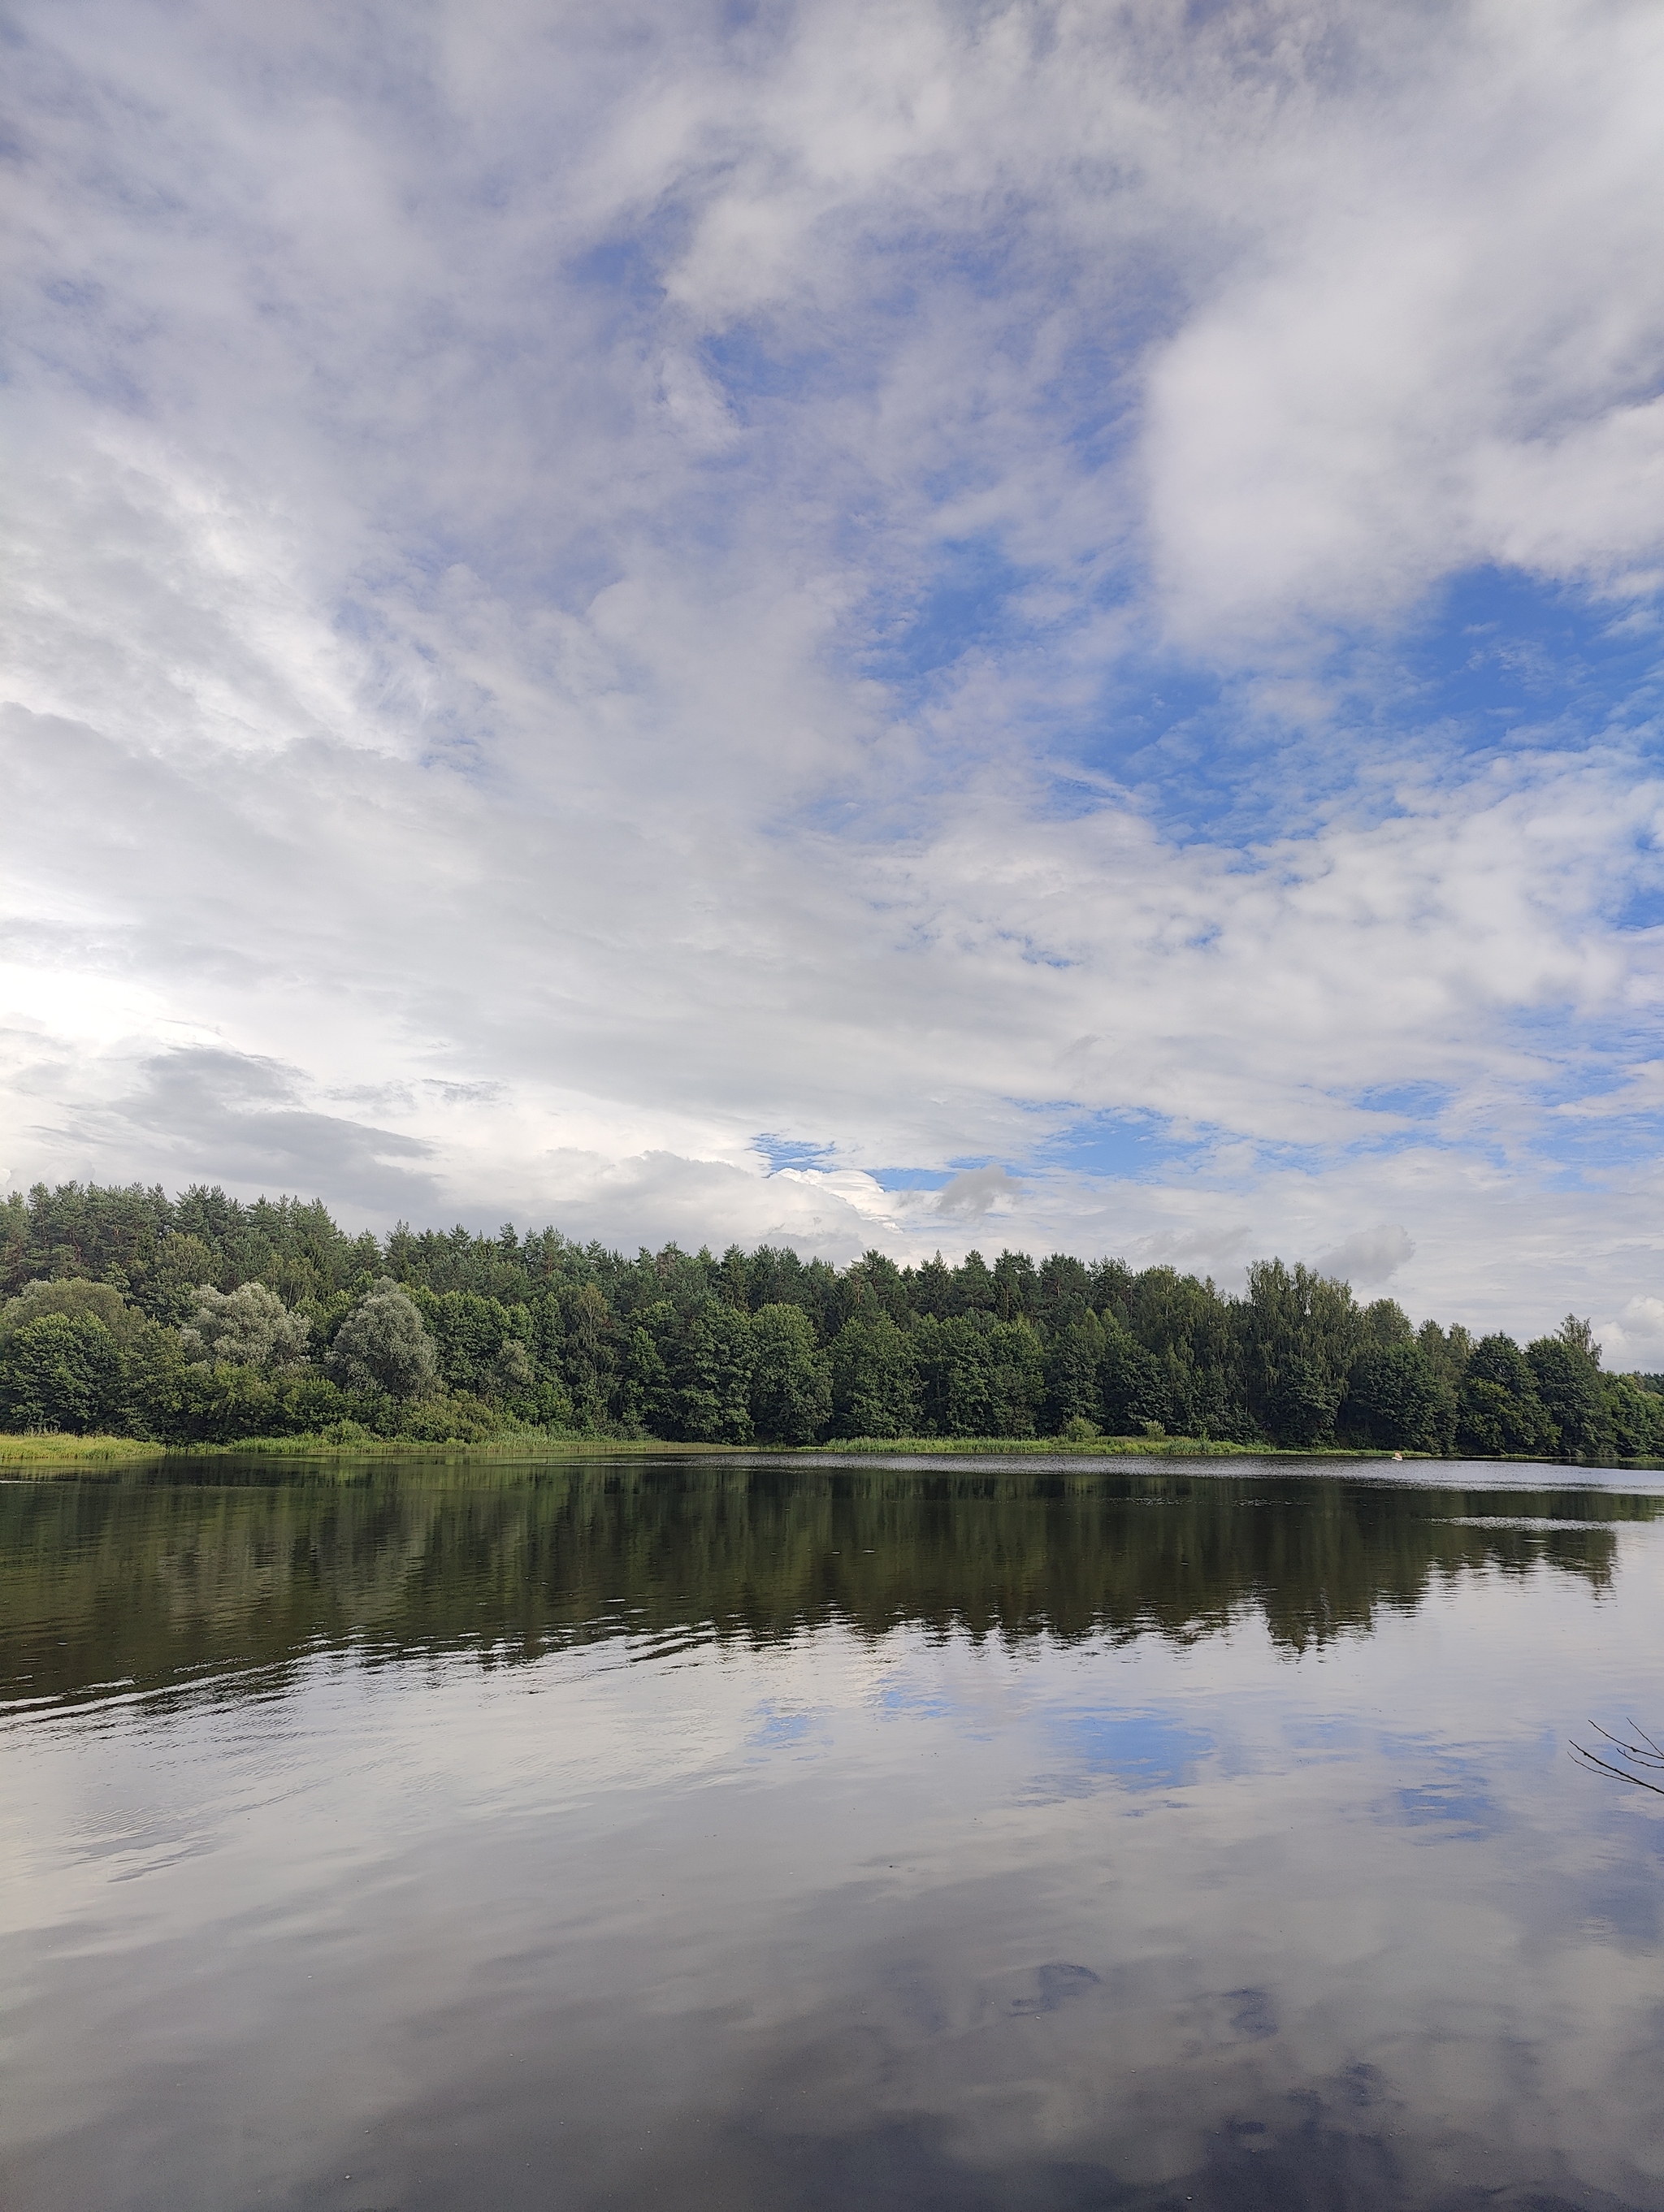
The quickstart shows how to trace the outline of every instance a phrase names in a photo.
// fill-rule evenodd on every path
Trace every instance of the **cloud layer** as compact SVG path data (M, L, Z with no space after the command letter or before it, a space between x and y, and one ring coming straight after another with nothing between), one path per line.
M1536 1330L1574 1302L1634 1361L1664 1363L1658 1279L1660 781L1655 732L1664 299L1655 137L1664 31L1643 6L953 8L310 9L23 8L14 51L7 434L5 1169L315 1190L355 1218L531 1218L625 1240L781 1237L833 1254L1021 1241L1234 1270L1261 1250L1320 1254L1415 1306Z

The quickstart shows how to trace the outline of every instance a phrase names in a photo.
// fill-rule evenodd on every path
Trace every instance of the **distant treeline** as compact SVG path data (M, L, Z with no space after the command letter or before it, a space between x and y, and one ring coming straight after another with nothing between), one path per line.
M320 1202L233 1200L219 1189L69 1185L14 1194L0 1207L0 1426L131 1434L172 1443L308 1433L473 1439L517 1430L739 1444L900 1437L1157 1436L1570 1460L1664 1456L1661 1378L1605 1374L1587 1323L1572 1317L1529 1345L1410 1319L1390 1298L1360 1304L1347 1285L1275 1259L1254 1265L1240 1298L1173 1269L1016 1253L901 1267L875 1250L844 1270L781 1248L621 1254L543 1231L344 1233Z

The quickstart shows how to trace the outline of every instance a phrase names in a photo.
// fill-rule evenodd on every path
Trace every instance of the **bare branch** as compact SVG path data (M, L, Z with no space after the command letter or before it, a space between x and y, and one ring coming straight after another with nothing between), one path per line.
M1570 1747L1572 1756L1584 1767L1664 1796L1664 1784L1649 1779L1638 1768L1664 1771L1664 1750L1631 1720L1627 1724L1637 1741L1625 1741L1591 1720L1589 1726L1617 1752L1620 1765L1573 1741Z

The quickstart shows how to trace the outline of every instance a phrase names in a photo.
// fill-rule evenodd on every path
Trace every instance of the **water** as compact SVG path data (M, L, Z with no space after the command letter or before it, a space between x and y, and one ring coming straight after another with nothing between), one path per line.
M1438 1488L1262 1464L1255 1469L593 1461L508 1471L451 1465L275 1479L269 1468L0 1487L0 2198L10 2212L238 2212L238 2208L880 2208L1664 2206L1664 1802L1580 1771L1564 1746L1588 1721L1664 1723L1664 1496L1638 1476L1608 1489L1547 1469L1440 1468Z

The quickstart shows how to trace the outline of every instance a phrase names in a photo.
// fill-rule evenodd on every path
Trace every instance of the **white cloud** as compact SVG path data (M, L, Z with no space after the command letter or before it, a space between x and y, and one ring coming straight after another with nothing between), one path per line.
M961 1172L951 1177L936 1194L934 1211L945 1218L976 1222L1000 1214L1014 1213L1023 1193L1021 1182L1000 1165L995 1164Z
M1415 1242L1401 1225L1382 1224L1370 1229L1355 1231L1333 1247L1317 1254L1314 1264L1323 1273L1350 1282L1360 1292L1381 1288L1415 1255Z
M1606 1365L1615 1371L1664 1372L1664 1299L1649 1295L1634 1297L1626 1302L1617 1318L1598 1325L1594 1332L1601 1343Z
M1171 619L1185 636L1250 655L1304 621L1376 617L1453 571L1481 562L1515 562L1553 577L1652 580L1662 539L1655 482L1664 459L1664 416L1652 398L1650 370L1664 336L1664 294L1654 248L1661 191L1649 150L1664 40L1654 9L1537 1L1449 10L1437 34L1410 12L1320 11L1360 38L1365 64L1271 137L1264 163L1235 177L1258 238L1152 365L1150 426L1151 516Z

